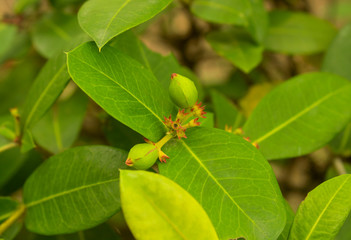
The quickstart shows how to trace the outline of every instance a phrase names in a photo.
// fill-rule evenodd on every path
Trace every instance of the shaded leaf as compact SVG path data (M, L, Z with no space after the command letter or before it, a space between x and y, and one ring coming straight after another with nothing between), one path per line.
M109 114L121 122L144 136L154 142L163 137L167 130L163 120L164 116L169 116L170 113L175 114L176 109L169 99L168 93L164 91L151 72L133 59L126 56L110 46L106 46L100 53L94 44L91 42L82 45L74 50L68 53L68 65L70 74L72 78L81 89L85 92Z
M85 3L78 12L78 17L79 23L83 30L89 34L94 40L100 50L111 39L121 33L148 20L164 9L172 0L136 0L132 1L128 0L90 0Z
M334 153L340 154L346 156L350 156L351 154L351 124L350 122L329 142L329 145Z
M68 51L83 42L89 39L79 26L76 15L71 15L59 13L48 14L42 17L34 26L32 32L32 37L33 43L35 47L41 55L47 58L53 57L59 53L63 53L63 51Z
M21 116L22 124L24 130L29 129L36 123L37 123L46 112L56 100L63 90L68 83L69 77L67 70L64 54L60 54L55 57L49 60L44 66L40 72L32 85L26 98L26 99Z
M15 12L17 13L21 13L27 9L33 6L38 5L40 1L38 0L16 0L16 2L14 8Z
M0 197L0 223L3 222L12 215L13 212L15 212L19 205L20 204L16 201L8 197Z
M14 140L16 136L15 131L15 122L14 118L11 114L8 114L0 116L0 135L12 141Z
M0 23L0 43L1 41L0 50L0 59L2 59L5 53L10 49L13 42L15 38L17 30L15 26L13 25L9 25L2 23Z
M51 152L56 154L72 146L78 135L80 131L86 111L87 107L88 99L85 94L79 91L67 100L61 101L54 105L51 110L47 112L41 120L36 124L34 126L32 130L34 139L39 145L43 147L47 150Z
M206 239L213 240L218 239L217 235L208 216L199 203L187 192L178 185L166 178L157 174L144 171L130 171L122 170L120 183L121 193L121 201L123 210L127 223L136 239Z
M283 231L278 238L278 240L287 240L289 235L292 224L294 220L295 214L287 201L284 201L285 205L286 215L286 223Z
M247 121L244 127L245 134L251 138L253 142L257 142L264 156L269 159L275 159L293 157L309 153L321 147L331 140L336 133L340 131L345 124L349 121L351 114L351 110L348 105L351 101L351 85L346 79L327 73L310 73L295 77L280 85L274 89L262 99Z
M245 120L244 116L240 113L236 106L228 99L224 96L218 92L214 90L213 89L210 93L214 109L215 110L216 122L218 128L225 129L225 126L232 127L233 131L237 128L242 127L245 121Z
M117 212L120 206L118 182L119 184L119 168L124 168L124 161L127 156L125 152L114 148L103 146L85 146L70 149L52 157L43 163L28 179L25 184L23 194L24 202L27 207L27 211L25 221L26 226L30 231L41 234L50 235L76 232L85 229L95 226L105 221L110 217Z
M351 186L351 174L346 174L331 179L323 183L310 192L306 198L299 207L297 212L290 232L289 239L314 239L325 240L334 239L349 213L351 209L351 200L350 196Z
M329 23L325 21L308 14L297 12L282 11L281 10L269 12L269 20L270 24L268 30L264 43L265 49L288 54L311 54L325 51L333 39L336 33L336 29Z
M285 225L285 211L281 194L275 177L270 166L260 153L249 143L239 136L218 129L197 127L187 130L187 140L172 140L164 146L163 150L170 158L166 164L158 164L160 173L174 181L190 193L203 207L212 221L220 239L233 239L239 237L243 237L247 239L276 239L282 231Z
M263 47L258 45L251 40L251 38L244 33L231 30L222 31L212 32L206 38L217 53L222 56L229 60L234 66L236 66L245 72L248 73L260 63L262 59Z

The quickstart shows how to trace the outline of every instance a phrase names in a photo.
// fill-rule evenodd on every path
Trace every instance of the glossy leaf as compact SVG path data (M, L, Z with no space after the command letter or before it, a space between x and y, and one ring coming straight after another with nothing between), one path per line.
M197 16L209 21L217 23L228 24L233 24L247 27L249 31L258 42L262 41L265 35L267 27L267 15L263 5L263 0L255 0L251 1L247 0L192 0L191 11Z
M351 47L351 23L342 28L328 49L325 55L323 63L322 70L328 72L336 74L345 77L351 81L351 69L349 68L349 64L351 61L351 54L349 50Z
M201 85L195 74L186 68L182 67L177 61L173 54L170 54L166 56L162 56L162 55L152 51L148 48L138 38L134 33L130 30L116 37L110 45L117 49L123 53L133 58L139 62L151 71L159 81L164 89L168 92L169 84L170 86L171 77L170 77L172 73L178 73L187 77L192 80L195 84L197 88L199 95L199 99L203 98L204 93Z
M55 105L44 116L32 129L34 139L39 145L43 147L47 150L51 152L56 154L72 146L78 135L80 131L87 108L88 98L82 92L78 92L66 100L60 101Z
M244 116L240 113L236 106L228 99L220 93L212 89L211 93L211 97L214 109L215 110L216 122L218 128L225 129L225 126L232 127L233 131L237 128L242 127L245 121L245 120Z
M250 39L250 38L247 34L241 33L231 30L227 31L213 32L209 34L206 38L217 53L222 56L229 60L232 64L247 73L251 71L254 68L260 63L262 59L263 47L258 45Z
M351 174L346 174L341 176L333 178L323 183L310 192L299 208L297 212L290 232L289 239L317 239L321 240L334 239L340 228L347 217L351 209L351 200L350 196L351 186Z
M25 184L23 194L24 202L27 207L27 211L25 221L26 227L31 231L36 233L48 235L70 233L93 227L105 221L110 217L117 212L120 206L118 182L119 184L119 169L125 166L124 161L127 156L125 152L114 148L103 146L84 146L70 149L52 157L39 167L28 179Z
M83 5L78 13L78 17L79 23L83 30L89 34L94 40L100 50L106 43L114 37L123 32L150 19L163 10L172 0L136 0L132 1L128 0L90 0Z
M0 223L4 221L11 216L13 212L15 212L19 205L18 202L8 197L0 197Z
M50 58L64 51L68 51L75 47L81 43L89 39L79 26L76 15L71 15L59 13L54 13L43 16L34 26L32 32L32 36L33 44L40 54L47 58Z
M278 86L263 98L247 121L244 127L245 135L249 136L253 142L257 142L264 156L269 159L275 159L293 157L309 153L324 145L332 139L336 133L340 131L345 124L350 120L351 112L349 105L351 101L351 85L346 79L327 73L311 73L298 76Z
M67 70L64 54L60 54L53 58L48 61L42 69L35 80L30 89L25 102L21 116L24 129L30 129L34 124L40 120L40 119L52 105L68 83L69 77Z
M175 114L176 109L169 99L168 95L162 88L151 72L133 59L119 52L113 48L107 45L100 53L92 42L83 45L68 53L68 66L71 77L81 89L85 92L109 114L121 122L144 136L152 141L157 141L164 136L167 129L163 121L164 116L169 116L169 114Z
M336 30L331 24L325 21L304 13L284 11L272 11L269 15L269 20L270 24L268 30L264 43L265 49L288 54L311 54L325 51L335 36Z
M144 171L130 171L122 170L120 183L122 208L127 222L133 234L136 239L206 239L213 240L218 239L217 235L209 218L201 206L191 195L178 185L172 181L158 174Z
M218 129L197 127L187 130L187 140L173 140L163 147L163 151L170 157L166 164L158 164L160 173L174 181L190 193L203 207L212 221L220 239L234 239L240 237L248 239L276 239L282 231L285 225L285 211L281 194L271 167L256 148L239 136Z
M0 43L1 41L0 50L0 59L1 59L11 46L15 38L17 30L15 26L13 25L9 25L2 23L0 23Z

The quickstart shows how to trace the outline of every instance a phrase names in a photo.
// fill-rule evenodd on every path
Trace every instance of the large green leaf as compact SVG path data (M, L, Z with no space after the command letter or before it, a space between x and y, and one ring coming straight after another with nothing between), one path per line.
M25 184L23 192L24 203L27 207L27 211L25 221L26 227L31 231L41 234L50 235L75 232L95 226L105 221L110 217L117 212L120 207L119 192L118 184L119 180L119 169L125 166L124 161L127 156L125 152L114 148L103 146L84 146L70 149L52 157L39 167L28 179Z
M127 222L133 234L136 239L203 239L214 240L218 239L217 235L209 218L201 206L191 195L178 185L165 177L157 174L144 171L130 171L122 170L120 183L122 208Z
M349 50L351 47L351 23L342 28L330 46L325 55L323 63L322 70L328 72L340 75L350 80L351 82L351 70L349 66L351 62L351 53Z
M269 20L270 24L268 30L267 35L264 42L264 46L269 50L290 54L311 54L324 51L329 45L333 39L336 33L336 29L329 23L325 21L304 13L284 11L278 10L280 11L272 11L269 16Z
M0 50L0 59L1 59L11 46L15 38L17 29L16 28L14 25L9 25L2 23L0 23L0 43L1 41Z
M79 26L76 15L71 15L59 13L53 13L42 17L42 19L35 24L32 31L32 36L33 44L40 54L47 58L50 58L56 55L60 52L67 51L78 45L88 38Z
M214 111L215 109L216 123L218 128L225 129L225 126L231 127L234 129L238 128L243 126L245 119L243 115L242 115L234 104L222 94L214 90L213 90L209 93L211 93L211 98L213 103Z
M285 211L281 194L272 169L256 148L239 136L218 129L197 127L187 130L187 140L173 140L164 146L163 150L170 158L166 164L158 164L160 173L174 181L190 193L203 207L212 221L220 239L226 240L241 237L248 239L276 239L282 231L285 225Z
M42 117L55 101L67 84L69 79L65 59L65 55L62 53L51 59L47 62L38 75L29 92L26 99L21 116L23 130L30 129Z
M323 183L309 193L307 197L299 207L289 235L289 239L303 239L307 240L311 239L326 240L331 240L335 237L349 213L351 209L351 200L350 196L351 188L351 174L346 174L341 176L333 178Z
M231 63L247 73L251 71L254 68L261 62L262 58L263 47L258 45L249 38L246 33L230 30L220 31L210 33L207 37L207 39L215 51L220 55L228 59Z
M153 17L164 9L172 0L95 0L90 0L84 4L78 13L78 17L79 23L83 30L87 32L94 40L100 50L111 39L121 33L135 26L144 22Z
M282 84L265 96L255 109L247 121L244 127L245 134L250 137L253 141L258 143L263 154L266 158L271 159L285 158L299 156L313 151L324 145L333 138L334 135L341 130L349 120L351 116L351 111L349 104L351 101L351 85L346 79L327 73L311 73L298 76Z
M262 0L197 0L192 1L191 10L194 14L206 20L211 21L216 23L229 24L233 24L247 27L248 30L258 42L262 41L265 35L268 23L266 11L265 11Z
M15 212L19 205L19 203L12 199L8 197L0 197L0 223L4 221L11 216L13 212Z
M113 47L107 46L100 53L94 44L91 42L82 45L74 50L68 53L68 66L70 74L79 87L84 91L108 113L119 121L153 141L157 141L164 136L167 129L163 121L163 117L175 114L176 109L170 100L167 92L163 89L150 71L133 59L121 53Z
M292 209L287 201L284 201L285 205L286 215L286 224L283 231L280 235L278 239L276 240L287 240L289 235L292 224L294 220L295 215Z
M80 91L76 93L68 99L60 101L55 105L44 116L37 124L35 124L32 130L33 136L36 142L41 146L47 150L51 152L56 154L70 147L74 142L78 136L81 128L86 111L87 107L88 99L85 94Z
M176 59L172 53L166 56L162 56L162 55L152 51L143 44L134 33L130 30L116 37L110 45L117 49L123 53L133 58L139 62L151 71L159 81L166 91L168 91L172 73L178 73L185 76L194 81L195 84L199 93L199 99L203 99L202 98L204 94L200 83L196 76L189 70L181 66Z

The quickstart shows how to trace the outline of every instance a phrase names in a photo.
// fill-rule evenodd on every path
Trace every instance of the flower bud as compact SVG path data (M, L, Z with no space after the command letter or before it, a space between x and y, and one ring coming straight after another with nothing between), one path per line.
M183 108L188 108L193 106L196 102L198 98L198 93L194 83L189 79L185 77L175 73L173 73L171 77L171 79L172 79L170 84L169 89L170 96L172 100L178 107Z
M142 143L136 145L132 147L128 155L128 157L125 163L129 166L132 166L137 169L144 170L150 168L156 161L158 157L158 150L156 146L148 143Z

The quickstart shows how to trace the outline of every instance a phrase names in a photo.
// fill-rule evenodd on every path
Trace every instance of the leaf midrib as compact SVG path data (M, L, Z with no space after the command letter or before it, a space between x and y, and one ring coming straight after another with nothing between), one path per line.
M339 187L335 192L328 202L326 206L325 206L323 210L318 217L316 221L310 230L310 231L305 240L308 240L312 234L314 230L317 226L317 225L321 219L327 209L336 196L342 188L350 178L351 176L350 176L345 179L345 180Z
M85 64L93 69L99 73L106 77L114 83L116 84L126 92L130 95L136 100L158 119L162 124L165 128L166 130L167 128L162 119L151 109L137 97L131 92L122 85L116 81L111 77L93 66L77 57L73 55L69 54L72 57L76 58L76 59L84 64Z
M306 113L310 111L331 97L344 90L344 88L341 88L337 90L324 96L324 97L318 100L290 118L277 126L262 136L251 142L255 142L260 143L268 138L288 125L296 120L302 116Z
M29 208L42 203L45 202L49 201L58 197L59 197L73 193L84 189L90 188L101 185L106 184L111 182L115 182L119 181L119 178L113 178L115 179L111 179L104 181L98 182L74 188L54 194L48 196L38 200L28 203L25 204L27 208Z
M257 225L253 219L249 216L246 213L239 205L231 196L226 190L217 180L202 162L197 156L183 140L181 140L182 145L183 145L187 150L199 164L206 172L211 179L218 185L223 192L237 207L239 211L240 211L246 216L248 220L252 222L254 226L255 226L265 235L266 235L265 231Z
M60 76L61 72L65 69L66 65L66 62L58 71L54 76L52 79L42 92L31 110L27 117L25 127L28 127L35 111L36 111L40 103L48 91L54 83L56 79Z

